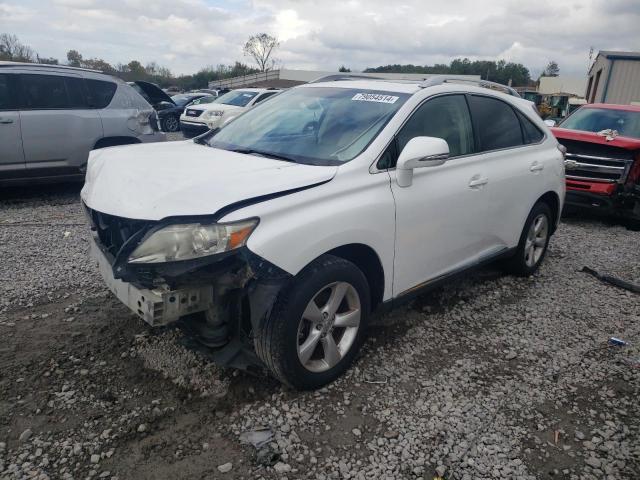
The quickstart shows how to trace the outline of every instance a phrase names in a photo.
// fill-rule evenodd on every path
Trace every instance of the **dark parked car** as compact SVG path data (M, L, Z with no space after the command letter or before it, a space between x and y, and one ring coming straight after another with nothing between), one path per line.
M170 97L156 85L149 82L141 81L129 82L154 108L157 111L158 121L161 130L168 132L175 132L180 130L180 124L179 119L186 106L193 101L208 95L207 93L195 93L177 94Z

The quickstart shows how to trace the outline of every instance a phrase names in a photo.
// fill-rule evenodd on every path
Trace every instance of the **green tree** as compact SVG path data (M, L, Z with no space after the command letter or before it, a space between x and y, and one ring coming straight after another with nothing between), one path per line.
M553 61L550 61L541 75L541 76L550 77L555 77L559 76L559 72L560 70L558 65L557 62Z
M75 67L81 67L82 65L83 59L81 54L76 50L69 50L66 55L67 57L68 65Z
M115 71L114 67L104 60L96 58L88 59L82 61L82 67L92 69L99 70L105 73L112 73Z
M58 65L59 63L58 59L51 57L48 58L37 55L37 63L41 64Z
M346 67L347 66L341 65L338 70L340 72L351 72L351 69Z
M495 61L487 61L485 60L473 61L467 58L456 58L449 65L441 64L418 66L410 64L404 65L395 64L364 69L365 72L396 73L452 74L455 75L478 75L483 79L505 84L511 83L515 86L527 86L531 80L529 71L524 65L517 63L507 62L503 60Z

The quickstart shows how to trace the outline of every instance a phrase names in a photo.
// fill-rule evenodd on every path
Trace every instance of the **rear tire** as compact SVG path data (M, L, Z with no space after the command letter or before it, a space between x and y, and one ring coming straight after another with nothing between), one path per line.
M506 263L507 270L511 273L520 276L530 276L538 269L546 254L553 226L553 218L550 207L545 202L538 202L532 209L525 223L516 252Z
M284 288L278 298L271 313L257 333L255 339L256 353L275 377L293 388L304 390L315 389L333 381L345 372L353 361L364 340L369 317L370 303L370 289L364 274L352 263L344 259L330 255L323 255L304 269L292 280L292 284Z

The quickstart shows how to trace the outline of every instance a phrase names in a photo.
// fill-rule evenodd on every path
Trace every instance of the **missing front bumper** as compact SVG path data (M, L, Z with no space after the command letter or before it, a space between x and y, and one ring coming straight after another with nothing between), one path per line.
M214 292L212 286L196 286L172 290L165 286L154 288L139 288L133 284L114 278L112 266L93 240L91 246L91 257L97 261L101 275L111 292L133 312L151 326L159 326L171 323L186 315L207 310L213 305Z

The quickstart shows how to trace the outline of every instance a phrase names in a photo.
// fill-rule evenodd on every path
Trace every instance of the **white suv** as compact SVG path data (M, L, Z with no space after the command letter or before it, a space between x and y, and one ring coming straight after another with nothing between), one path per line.
M333 380L349 367L362 343L371 312L403 301L468 269L501 258L512 273L530 276L543 260L550 237L556 228L565 195L563 155L558 144L528 100L438 76L421 83L356 80L313 83L293 88L243 114L232 122L193 141L109 149L92 153L82 197L94 231L93 254L109 287L133 312L153 326L178 321L214 361L239 368L266 367L276 378L299 389L315 388Z
M228 122L242 113L270 97L281 91L277 89L255 88L245 88L237 90L233 90L220 96L213 102L201 105L191 105L186 108L180 118L180 128L186 138L190 138L204 133L209 130L217 128Z

